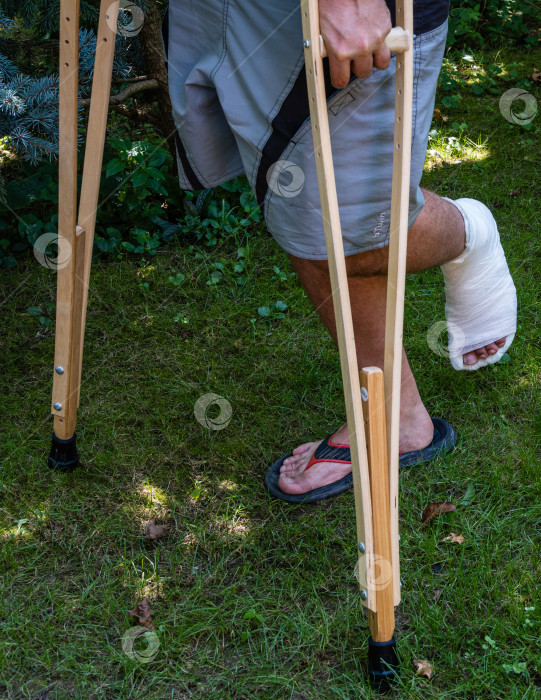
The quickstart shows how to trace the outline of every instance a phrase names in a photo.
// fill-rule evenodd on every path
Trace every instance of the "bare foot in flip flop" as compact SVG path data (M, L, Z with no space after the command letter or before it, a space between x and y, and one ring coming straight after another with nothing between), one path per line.
M293 450L293 455L284 461L280 470L279 486L284 493L295 494L300 494L308 492L339 480L351 472L351 463L345 462L318 462L307 468L315 452L323 441L305 443ZM349 445L347 427L345 423L333 436L331 440L332 444Z
M316 441L302 444L295 448L291 456L284 459L279 471L280 475L278 482L279 488L286 494L303 494L336 482L351 473L351 465L349 461L315 459L314 455L324 441ZM401 423L401 453L404 457L427 447L433 441L433 428L428 415L424 410L425 416L421 413ZM506 338L500 338L494 342L463 355L464 365L472 365L495 354L505 343ZM340 448L349 445L347 424L343 424L329 439L330 446ZM409 424L409 429L404 429L404 424Z
M293 454L287 455L274 463L267 473L265 483L270 493L277 498L294 503L308 503L334 496L352 487L351 458L348 443L347 426L343 425L340 429L323 441L306 443L295 449ZM437 456L448 452L453 448L456 441L456 433L448 423L440 418L428 418L430 429L426 431L426 425L418 425L411 436L410 445L425 445L418 449L411 449L401 452L399 460L401 468L428 462Z
M332 483L341 479L351 472L350 462L314 460L314 454L323 441L303 443L293 450L292 455L284 460L280 469L279 487L286 494L302 494ZM427 415L420 420L424 427L419 428L419 424L415 423L416 429L401 438L401 454L415 452L428 446L434 437L426 421ZM500 338L494 342L463 355L464 365L473 365L478 361L494 355L505 343L506 338ZM347 424L343 424L330 438L329 442L333 446L349 446Z
M352 472L349 451L349 440L347 424L343 424L328 440L327 448L319 451L323 454L315 454L324 441L306 443L296 448L291 456L284 459L280 469L279 488L286 494L302 494L336 482ZM409 430L401 427L400 449L403 456L414 455L431 445L435 437L435 424L421 404L409 420L404 418L404 425L410 424ZM330 461L324 460L327 455ZM407 460L403 460L404 465Z

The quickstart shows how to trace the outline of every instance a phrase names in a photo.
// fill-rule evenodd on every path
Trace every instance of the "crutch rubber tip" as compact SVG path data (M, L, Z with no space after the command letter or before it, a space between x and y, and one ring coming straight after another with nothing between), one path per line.
M76 446L76 433L70 439L59 439L53 431L51 450L47 460L48 467L54 470L65 472L71 472L79 465L79 458Z
M369 680L373 688L383 692L389 689L397 682L399 671L399 662L396 650L396 642L394 636L390 641L380 642L376 642L369 636L368 667Z

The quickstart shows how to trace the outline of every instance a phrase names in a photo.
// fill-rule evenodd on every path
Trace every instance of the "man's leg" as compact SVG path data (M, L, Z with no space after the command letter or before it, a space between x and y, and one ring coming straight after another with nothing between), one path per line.
M346 258L350 294L359 368L370 366L383 367L388 248L381 248ZM465 231L463 218L457 207L432 192L424 191L426 204L408 235L407 272L417 272L446 263L460 256L465 246ZM415 380L404 352L402 371L400 440L400 452L423 449L432 441L433 425L420 397ZM336 462L318 463L305 472L306 464L319 443L306 443L295 450L294 455L286 460L281 468L280 488L287 493L303 493L340 479L350 471L350 467ZM336 342L336 332L327 261L310 261L290 256L301 281L320 316ZM503 338L463 357L465 363L474 363L478 358L494 354L504 342ZM347 428L345 424L335 435L334 443L349 444Z

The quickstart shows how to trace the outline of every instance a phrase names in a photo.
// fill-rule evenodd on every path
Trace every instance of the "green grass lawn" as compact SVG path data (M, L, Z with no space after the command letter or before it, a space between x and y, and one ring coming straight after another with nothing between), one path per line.
M266 234L254 234L242 243L246 250L246 284L238 286L232 272L239 241L222 238L216 247L191 248L182 240L151 256L93 263L77 436L82 466L71 475L50 472L45 465L53 423L50 416L54 339L26 309L55 302L56 276L28 255L16 269L0 270L2 374L0 485L0 698L373 698L366 676L367 628L353 571L357 556L352 492L316 506L292 507L268 498L262 479L271 461L301 442L322 437L344 420L338 357L283 254ZM402 601L397 610L397 637L403 665L399 698L536 698L541 691L541 604L539 598L540 561L539 394L541 358L539 348L539 159L541 114L528 130L507 123L499 113L497 96L464 96L457 108L437 103L447 122L436 121L423 185L452 198L470 196L483 200L495 213L518 293L520 326L506 362L472 373L456 371L427 345L427 331L444 318L444 293L439 269L407 278L405 342L422 396L432 414L445 417L458 431L458 444L453 454L401 474L401 531ZM137 663L122 651L121 637L137 623L128 613L145 595L149 601L160 647L151 663ZM228 399L232 420L221 430L208 430L193 417L197 398L211 392ZM458 509L421 528L420 516L427 503L450 499ZM153 518L171 528L160 542L145 541L145 523ZM427 659L435 669L432 681L414 675L411 659ZM285 301L284 318L263 318L257 308ZM217 284L208 284L214 263L222 260L227 272ZM452 531L464 535L464 545L441 541ZM186 278L178 287L168 279L180 271ZM523 54L521 64L526 72L534 58Z

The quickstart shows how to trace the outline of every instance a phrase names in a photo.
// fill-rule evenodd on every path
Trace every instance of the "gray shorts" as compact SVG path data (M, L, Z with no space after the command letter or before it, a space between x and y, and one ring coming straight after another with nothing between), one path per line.
M176 126L180 184L183 189L199 189L216 186L245 172L263 211L268 230L286 252L305 259L326 259L326 253L308 108L299 0L273 0L272 4L258 0L171 0L167 25L164 29L172 107ZM350 255L388 245L389 230L394 118L394 86L395 59L385 71L374 69L367 79L353 79L345 89L335 91L326 75L328 110L345 254ZM409 220L412 225L424 205L420 184L433 110L436 87L444 51L447 29L445 0L429 3L431 15L415 19L412 161L410 191Z

